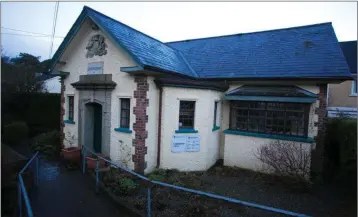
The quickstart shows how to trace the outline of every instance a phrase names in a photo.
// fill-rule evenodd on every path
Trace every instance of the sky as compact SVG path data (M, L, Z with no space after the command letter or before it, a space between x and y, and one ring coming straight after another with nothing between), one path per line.
M1 2L1 43L4 54L15 56L22 52L30 53L36 56L41 56L42 61L52 56L73 24L80 13L84 4L163 42L214 36L233 34L291 27L327 22L332 22L334 28L339 41L357 40L357 2L60 2L58 13L53 51L50 55L51 37L46 37L21 36L12 34L30 34L4 28L9 28L48 35L52 33L55 2Z

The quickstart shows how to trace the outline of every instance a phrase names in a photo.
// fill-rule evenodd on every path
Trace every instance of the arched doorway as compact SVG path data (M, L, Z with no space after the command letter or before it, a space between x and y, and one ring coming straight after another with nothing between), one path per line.
M102 105L98 103L89 103L85 104L85 127L84 125L85 131L84 130L85 139L85 146L91 149L95 152L98 153L102 153Z

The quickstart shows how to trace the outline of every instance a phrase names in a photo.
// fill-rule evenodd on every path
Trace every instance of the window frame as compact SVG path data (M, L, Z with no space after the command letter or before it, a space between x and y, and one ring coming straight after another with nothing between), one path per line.
M74 121L74 105L75 101L74 103L75 99L74 101L74 95L67 95L67 120L72 121ZM72 103L71 102L72 99ZM72 104L72 106L70 105Z
M351 92L350 96L357 96L357 80L353 79L355 80L352 80L351 88ZM355 89L355 93L354 91Z
M131 111L130 113L131 107L131 98L127 97L123 97L119 98L119 127L122 128L126 129L130 129L130 119ZM128 119L125 124L126 125L122 125L122 111L125 110L126 110L128 114L129 115L125 118ZM123 108L123 102L128 100L128 108Z
M180 99L179 102L179 108L178 125L178 129L182 130L183 129L195 129L195 116L196 104L196 100L182 99ZM184 125L180 126L181 120L181 103L183 102L188 102L193 103L193 108L191 112L192 112L192 127L182 126Z
M214 114L213 127L217 127L219 126L218 123L218 113L219 101L215 101L214 104Z
M230 102L229 121L229 130L246 132L257 133L265 134L269 135L290 136L306 138L308 137L309 116L310 114L310 105L312 104L306 103L277 102L259 101L232 101ZM276 129L276 133L268 132L267 131L267 119L268 121L267 113L270 112L285 112L285 117L283 118L284 126L285 130L286 128L286 121L288 120L293 121L289 119L288 119L286 115L287 109L286 107L284 111L280 110L276 110L274 109L268 110L267 107L268 103L294 104L298 104L303 105L303 112L301 112L304 116L301 121L303 121L303 135L299 135L299 130L297 126L296 129L296 135L292 135L292 128L289 132L289 134L283 133L277 133L277 128L278 124L275 125ZM249 112L251 109L249 105L247 108L248 115L246 116L247 120L246 122L247 124L246 130L242 129L237 129L237 127L233 128L233 106L236 102L257 103L265 103L265 109L259 109L255 111L263 111L265 115L264 116L264 130L263 132L259 130L259 126L257 131L249 130L249 119L255 119L255 117L249 115ZM273 120L282 120L282 118L273 119L275 118L268 118L272 121ZM288 112L293 112L289 110ZM297 111L292 111L295 112L299 112ZM260 119L258 118L256 117L256 119ZM237 120L237 115L236 118Z

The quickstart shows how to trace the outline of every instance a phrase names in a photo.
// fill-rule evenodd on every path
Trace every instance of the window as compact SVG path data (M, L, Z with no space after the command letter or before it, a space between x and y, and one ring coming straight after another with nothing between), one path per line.
M74 119L74 96L68 96L68 120L73 121Z
M129 128L130 118L130 99L128 98L123 98L121 99L120 100L120 128Z
M351 96L357 96L357 82L358 81L354 80L352 82L351 92Z
M217 116L218 102L215 102L214 107L214 121L213 126L215 126L213 127L218 126L217 123Z
M179 121L179 129L194 129L194 123L195 105L195 101L180 101Z
M308 120L309 110L309 104L295 103L267 102L246 101L231 101L230 117L230 129L244 131L271 134L275 134L293 136L307 137Z

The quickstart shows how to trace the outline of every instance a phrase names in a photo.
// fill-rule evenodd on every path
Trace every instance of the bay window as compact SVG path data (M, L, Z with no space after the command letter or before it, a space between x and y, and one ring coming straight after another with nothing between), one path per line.
M234 130L250 132L291 136L303 137L307 137L308 131L309 112L310 104L306 103L279 102L259 101L231 101L230 110L230 130Z

